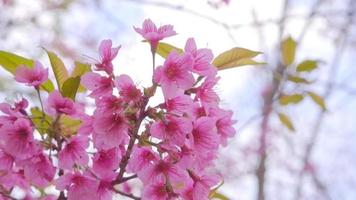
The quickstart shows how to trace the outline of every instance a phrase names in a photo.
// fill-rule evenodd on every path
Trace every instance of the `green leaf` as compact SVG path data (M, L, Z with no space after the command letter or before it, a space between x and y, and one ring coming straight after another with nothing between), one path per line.
M294 104L298 103L304 99L304 96L300 94L295 94L291 95L284 95L279 98L279 103L282 105Z
M165 58L169 55L170 52L174 50L178 53L182 53L183 51L183 50L172 45L166 43L160 42L157 47L156 52L158 54L162 57Z
M308 94L317 105L325 111L327 109L325 103L324 98L317 94L313 92L307 92Z
M299 64L298 65L296 69L299 72L309 72L317 68L317 66L318 62L314 60L306 60L304 61Z
M78 62L75 62L75 66L72 72L71 77L73 77L80 76L80 77L86 73L91 71L91 67L90 64L86 64ZM84 86L80 84L77 92L85 92L86 90Z
M63 84L68 77L68 72L62 60L54 53L50 51L46 50L47 53L54 73L59 91L63 90L62 89Z
M257 65L266 64L264 63L252 60L252 58L256 57L258 55L262 53L260 52L254 51L242 48L236 47L234 48L224 52L219 55L214 59L213 64L215 66L220 70L221 70L247 65Z
M304 78L296 76L290 76L292 75L288 76L288 80L293 82L295 83L299 83L310 84L310 81L309 81Z
M59 125L62 132L61 133L62 135L67 136L71 136L76 134L81 124L81 120L74 119L69 116L65 115L61 115L61 117L59 121Z
M282 124L286 126L289 130L294 131L295 131L295 129L291 121L288 116L283 113L278 113L279 120L283 123Z
M4 51L0 51L0 65L4 67L3 68L13 74L15 74L16 70L19 65L25 65L31 68L32 68L34 61L18 55L8 52Z
M30 59L24 57L8 52L4 51L0 51L0 65L3 66L4 69L8 71L12 74L14 75L16 71L16 70L19 66L23 66L31 68L33 67L34 61ZM40 89L49 92L53 91L54 89L53 82L52 84L51 80L47 80L47 81L43 83L40 87Z
M63 84L61 94L65 97L72 98L70 99L75 100L75 97L80 84L80 77L78 76L74 77L71 77L66 80Z
M282 55L282 60L283 64L287 66L292 64L293 63L295 58L295 54L297 43L290 37L289 37L282 41L281 47Z
M50 115L44 114L38 107L34 107L32 108L31 109L31 119L36 128L41 135L43 135L46 133L48 133L48 131L53 121L52 117L48 116Z
M218 192L214 192L210 197L210 199L215 200L213 199L224 200L229 200L229 198L222 194Z

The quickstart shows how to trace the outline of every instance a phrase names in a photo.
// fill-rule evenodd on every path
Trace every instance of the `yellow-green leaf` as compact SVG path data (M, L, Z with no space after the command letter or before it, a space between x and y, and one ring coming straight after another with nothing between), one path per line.
M78 76L74 77L71 77L66 80L63 84L61 94L65 97L72 98L70 99L75 100L75 97L80 84L80 77Z
M317 68L317 63L318 65L317 61L313 60L306 60L304 61L299 64L298 65L296 69L299 72L309 72Z
M323 110L326 110L326 105L323 97L320 96L313 92L307 92L308 94L316 104L320 106Z
M298 103L304 99L304 96L300 94L295 94L291 95L284 95L279 98L279 103L282 105L294 104Z
M4 67L3 68L13 74L15 74L16 70L19 65L25 65L29 67L32 67L34 62L33 60L8 52L4 51L0 51L0 65Z
M281 47L282 55L282 60L283 64L287 66L293 63L295 58L295 54L297 43L290 37L289 37L282 41Z
M224 52L219 55L214 59L213 64L215 66L220 70L247 65L255 65L266 64L264 63L253 60L252 59L258 55L262 53L260 52L254 51L242 48L236 47L234 48Z
M210 197L211 200L228 200L230 199L226 196L218 192L214 192Z
M310 81L309 81L304 78L297 76L290 76L292 75L288 76L288 80L293 82L295 83L299 83L310 84Z
M0 51L0 64L4 69L8 71L12 74L15 74L16 70L19 66L23 66L31 68L33 67L34 61L30 59L24 57L8 52L4 51ZM49 92L53 91L54 89L53 83L49 80L45 81L40 87L40 89Z
M75 62L75 66L72 72L71 77L73 77L80 76L80 77L86 73L91 71L91 67L90 64L86 64L78 62ZM77 92L85 92L86 90L84 86L80 84Z
M62 115L59 121L59 125L62 132L61 133L62 135L67 136L71 136L76 134L81 124L81 120L74 119L69 116L65 115Z
M295 129L291 121L288 116L283 113L278 113L279 120L283 123L282 124L286 126L289 130L294 131L295 131Z
M166 43L160 42L157 47L156 52L158 54L162 57L165 58L169 55L170 52L174 50L178 53L182 53L183 51L183 50L172 45Z
M31 119L32 121L39 133L43 135L43 134L48 133L49 128L53 121L52 117L48 116L50 115L44 114L38 107L34 107L32 108L31 109Z
M63 90L62 89L63 83L67 80L68 76L68 72L62 60L54 53L50 51L46 50L47 53L55 76L57 83L59 91Z

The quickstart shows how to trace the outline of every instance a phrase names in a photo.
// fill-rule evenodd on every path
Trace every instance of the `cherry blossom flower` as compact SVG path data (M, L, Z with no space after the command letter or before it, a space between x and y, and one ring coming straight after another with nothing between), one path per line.
M72 168L74 164L83 165L83 166L87 164L89 160L88 154L86 153L86 149L88 146L88 138L84 136L76 136L72 138L71 138L65 146L63 150L59 152L59 167L62 169L70 169Z
M175 35L176 35L176 33L173 29L173 26L171 25L164 25L157 28L157 27L150 19L146 19L143 23L141 28L134 27L134 30L138 33L149 42L150 42L152 51L155 51L157 47L159 41L167 37L169 37Z
M96 68L96 70L100 71L104 71L109 74L112 74L113 72L113 66L112 61L114 60L118 53L121 46L120 46L113 48L112 45L112 41L108 39L107 40L103 40L100 44L99 48L100 58L100 63L95 64Z
M44 69L44 68L40 62L36 61L34 63L34 67L32 68L30 68L26 66L21 66L16 69L15 76L15 80L21 83L25 83L26 85L31 86L38 87L48 79L48 69Z
M68 98L62 96L59 91L56 90L49 94L48 98L47 111L50 114L55 116L56 115L61 114L74 115L76 112L76 106L72 100Z
M122 98L127 102L138 102L141 98L142 94L140 90L136 87L131 78L127 75L124 74L117 77L116 76L115 85L119 90L119 93Z
M184 90L188 89L192 87L195 81L193 76L191 72L193 61L192 57L188 55L180 55L173 51L174 52L170 53L165 61L163 66L158 67L155 71L154 78L157 83L161 86L166 99L170 99L183 94Z
M111 95L113 91L113 82L111 78L109 77L101 76L100 74L92 72L89 72L82 76L81 81L81 82L87 89L92 91L89 95L90 97L97 98L105 96Z

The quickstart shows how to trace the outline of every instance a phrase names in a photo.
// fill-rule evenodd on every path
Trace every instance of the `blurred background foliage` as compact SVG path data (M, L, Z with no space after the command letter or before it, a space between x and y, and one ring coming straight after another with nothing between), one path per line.
M228 1L212 0L174 0L170 1L158 0L0 0L0 50L10 51L29 58L39 59L49 66L49 61L42 47L57 53L65 62L69 70L74 67L74 60L87 63L98 57L96 51L99 41L106 38L112 38L114 43L123 45L116 63L116 73L129 73L140 83L149 83L150 78L146 76L151 68L146 64L150 59L148 48L132 30L133 25L138 26L147 17L160 24L170 23L174 25L179 35L168 40L168 43L181 48L188 37L195 37L200 47L210 47L217 56L222 51L236 47L243 47L263 52L258 58L268 64L262 66L227 69L219 72L222 79L218 88L224 107L233 109L235 114L237 135L222 152L218 162L219 170L225 177L224 184L219 190L230 199L237 200L320 199L351 200L356 199L356 126L355 122L356 112L355 52L356 38L356 0L232 0ZM22 95L35 97L33 92L16 84L11 75L0 68L0 100L12 101Z

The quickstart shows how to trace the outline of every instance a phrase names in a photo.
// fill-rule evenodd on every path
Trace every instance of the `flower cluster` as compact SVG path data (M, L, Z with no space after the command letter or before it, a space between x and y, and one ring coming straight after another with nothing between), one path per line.
M113 61L118 54L120 47L113 47L111 40L103 40L99 48L100 59L95 65L94 69L81 76L81 83L89 92L88 96L95 101L92 115L85 111L84 106L68 96L60 89L51 91L43 102L42 110L37 108L38 115L28 113L29 102L24 98L12 105L5 103L0 104L0 110L3 114L0 118L0 199L13 199L11 191L16 187L24 191L28 199L111 200L116 193L133 199L152 200L181 199L192 200L208 200L210 191L222 181L222 177L212 171L219 146L226 145L227 139L235 134L232 117L232 112L219 107L219 97L214 89L219 79L216 68L211 64L213 57L211 50L197 47L194 39L189 38L183 51L171 51L161 66L154 66L152 86L140 89L127 74L115 75ZM36 61L33 68L22 66L18 67L14 79L33 88L37 91L42 104L40 88L48 78L48 70L43 67L40 62ZM151 20L145 20L142 28L135 28L150 44L154 55L160 40L176 34L171 24L157 28ZM152 105L150 99L158 93L160 88L164 97L159 105ZM129 187L135 187L134 179L138 179L142 184L141 194L133 194ZM45 188L51 185L55 186L57 194L47 194ZM40 197L34 195L34 188L41 192ZM79 122L79 126L74 127L72 122Z

